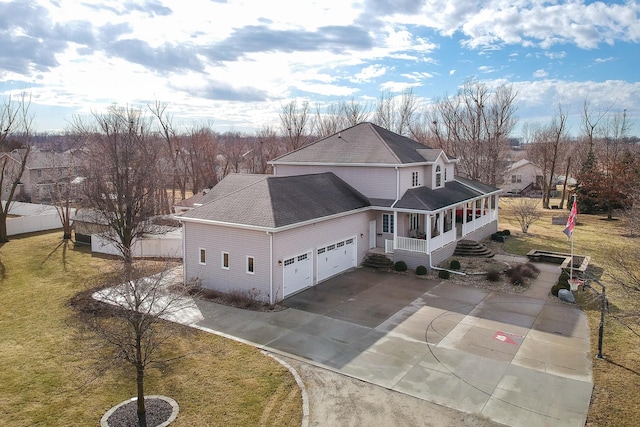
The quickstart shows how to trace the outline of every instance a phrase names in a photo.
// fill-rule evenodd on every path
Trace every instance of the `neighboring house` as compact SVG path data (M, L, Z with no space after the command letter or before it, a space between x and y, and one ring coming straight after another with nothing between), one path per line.
M543 183L542 169L538 166L527 159L522 159L512 164L506 171L504 175L504 183L502 188L507 194L518 195L526 195L541 194Z
M25 169L17 188L15 197L20 200L24 200L36 203L50 203L58 198L64 188L71 180L73 199L77 198L80 186L74 184L74 179L79 177L78 173L81 169L79 165L81 161L79 151L67 151L63 152L43 151L33 148L29 153ZM0 154L0 162L7 161L6 174L9 179L5 181L3 195L7 192L14 179L13 175L17 175L23 157L26 153L26 149L19 149Z
M481 239L497 231L498 208L500 189L455 176L456 159L448 157L442 150L430 148L370 123L362 123L336 134L301 147L270 162L275 175L229 175L201 199L201 205L179 216L183 224L185 280L199 279L204 287L224 291L247 291L273 303L360 264L369 251L385 252L394 261L403 260L411 268L421 265L428 267L452 255L458 239Z
M173 208L174 213L179 214L183 213L194 208L202 205L201 201L210 189L206 189L201 191L186 199L182 200L174 205Z

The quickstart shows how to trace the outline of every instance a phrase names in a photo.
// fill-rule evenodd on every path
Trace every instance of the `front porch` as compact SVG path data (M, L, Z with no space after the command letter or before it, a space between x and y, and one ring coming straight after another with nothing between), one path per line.
M466 203L433 212L419 213L415 212L403 213L394 212L395 222L398 226L392 237L384 239L384 253L393 253L398 250L417 253L430 254L459 240L472 238L480 230L486 229L488 225L495 223L496 230L498 218L497 196L490 196L471 201Z

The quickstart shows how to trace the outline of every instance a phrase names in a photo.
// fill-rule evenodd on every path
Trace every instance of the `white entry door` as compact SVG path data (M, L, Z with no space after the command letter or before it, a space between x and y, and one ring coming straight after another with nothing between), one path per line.
M373 220L369 222L369 249L374 249L377 245L377 240L376 242L377 237L376 232L376 220Z
M313 273L312 252L308 252L300 255L292 256L283 260L283 298L288 296L303 289L310 287L313 283L312 278Z
M357 259L356 254L356 239L354 237L317 249L317 281L318 283L351 268L356 266Z

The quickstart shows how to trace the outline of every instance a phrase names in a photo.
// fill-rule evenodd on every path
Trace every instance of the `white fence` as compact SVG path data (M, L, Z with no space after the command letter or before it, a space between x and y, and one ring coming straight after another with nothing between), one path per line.
M182 258L182 228L162 235L150 235L149 237L137 240L133 247L133 257L159 257ZM91 248L92 252L113 255L121 255L113 242L98 234L91 235Z
M44 205L20 202L13 201L9 208L9 214L19 216L14 218L7 218L6 224L7 228L7 234L11 236L26 233L49 230L57 229L63 226L55 207L48 205ZM71 209L71 217L75 213L75 209ZM3 207L6 203L4 200L2 203Z

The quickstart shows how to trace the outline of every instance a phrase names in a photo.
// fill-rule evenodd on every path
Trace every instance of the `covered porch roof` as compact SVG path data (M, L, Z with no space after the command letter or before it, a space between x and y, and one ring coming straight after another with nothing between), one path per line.
M444 187L436 189L432 189L427 187L421 187L413 188L405 192L401 199L392 208L403 210L412 210L435 211L450 207L485 196L498 193L502 190L498 188L474 181L460 179L456 176L456 180L446 182Z

